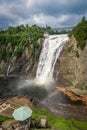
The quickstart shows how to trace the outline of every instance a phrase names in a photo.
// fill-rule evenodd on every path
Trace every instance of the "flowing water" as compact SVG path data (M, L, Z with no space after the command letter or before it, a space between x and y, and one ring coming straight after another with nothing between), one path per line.
M9 76L10 68L11 68L11 64L9 62L7 69L6 76Z
M36 75L36 79L37 83L41 84L45 84L49 82L52 82L53 80L53 73L55 64L59 56L64 44L68 39L68 35L67 34L65 35L51 35L47 38L45 40L43 44L42 52L41 53L38 66Z

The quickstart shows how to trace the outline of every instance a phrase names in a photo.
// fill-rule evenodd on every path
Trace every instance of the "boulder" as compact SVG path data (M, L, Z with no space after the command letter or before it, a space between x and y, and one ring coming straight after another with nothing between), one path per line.
M40 118L39 122L39 126L42 128L47 128L47 118L43 116L43 117Z

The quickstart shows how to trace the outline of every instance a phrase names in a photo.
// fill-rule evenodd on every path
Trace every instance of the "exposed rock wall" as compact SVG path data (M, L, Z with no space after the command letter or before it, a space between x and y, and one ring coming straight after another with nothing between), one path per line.
M32 43L31 45L29 44L23 48L22 54L16 56L11 58L12 59L9 59L8 63L2 60L1 62L0 60L0 74L2 74L6 75L9 64L10 64L9 75L22 75L26 76L35 77L37 67L40 53L41 52L42 44L44 39L40 39L38 40L39 44L39 47L35 49L34 54L32 54Z
M72 37L64 46L64 47L60 55L60 57L57 62L54 69L54 77L58 83L64 86L72 86L79 87L81 89L87 89L87 43L84 49L82 50L76 46L77 43L74 37ZM41 50L43 41L43 38L40 42L39 40L40 45L38 49L36 49L35 54L32 58L31 52L30 52L32 48L32 43L31 45L27 45L23 50L23 53L20 55L12 58L10 61L11 66L10 67L9 74L24 75L32 77L35 77L36 72L38 63ZM0 61L0 74L6 74L7 68L8 66L6 62L2 61Z
M81 89L87 89L87 44L83 50L80 50L82 49L76 47L76 43L77 44L75 39L72 35L72 37L65 45L62 52L61 53L60 57L57 62L55 68L54 72L54 76L57 81L64 86L72 86L79 87Z

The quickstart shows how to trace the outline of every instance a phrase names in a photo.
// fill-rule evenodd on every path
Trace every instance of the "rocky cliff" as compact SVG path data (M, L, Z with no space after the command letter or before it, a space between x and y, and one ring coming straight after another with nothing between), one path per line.
M85 46L83 50L82 50L79 48L77 48L77 43L74 37L72 36L69 41L65 44L63 49L60 55L60 58L58 59L54 69L54 77L58 83L59 83L63 86L73 86L82 89L87 89L87 45ZM28 44L28 45L24 47L22 54L18 55L19 56L11 57L13 58L9 60L9 63L6 62L2 60L1 62L0 60L0 73L2 74L6 74L9 67L9 74L24 75L35 78L35 76L38 62L40 53L41 52L42 44L40 43L43 43L43 39L39 40L39 48L36 49L34 55L31 55L32 45L33 44Z
M81 48L77 48L77 43L74 37L72 36L69 41L70 42L68 42L65 44L60 56L60 57L57 62L55 66L54 75L54 76L56 80L57 81L64 86L72 86L77 87L81 89L87 89L87 43L83 50L79 49Z
M34 54L32 54L32 48L33 48L32 44L29 44L24 47L21 54L10 58L7 63L7 60L6 62L3 60L0 61L0 74L2 74L7 75L7 70L9 74L8 75L20 75L34 77L36 73L36 70L39 58L38 58L40 54L41 49L42 47L43 39L39 39L38 41L39 45L39 47L35 49Z

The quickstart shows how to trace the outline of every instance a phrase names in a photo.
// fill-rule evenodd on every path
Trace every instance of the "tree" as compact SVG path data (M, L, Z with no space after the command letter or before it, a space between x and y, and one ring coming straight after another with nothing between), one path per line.
M81 22L85 22L86 20L85 16L84 15L81 21Z
M80 23L79 23L73 28L72 33L75 37L77 41L77 47L80 47L82 49L85 47L87 38L87 19L86 21L85 17L83 17Z
M8 33L11 34L17 33L16 32L16 31L14 27L10 26L8 29Z

